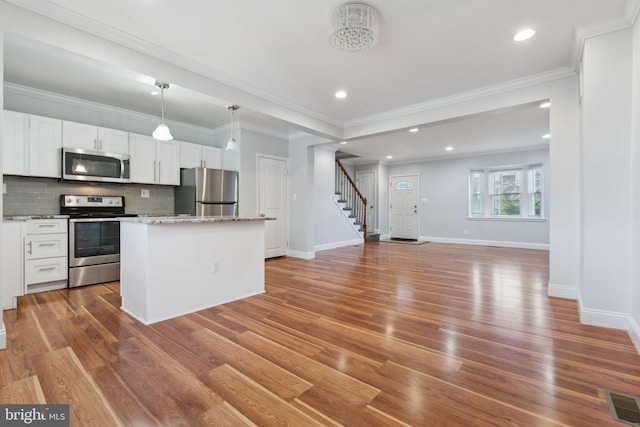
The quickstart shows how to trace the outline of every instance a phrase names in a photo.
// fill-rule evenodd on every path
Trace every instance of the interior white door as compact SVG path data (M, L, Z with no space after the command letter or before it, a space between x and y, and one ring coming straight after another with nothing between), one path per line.
M418 175L408 175L391 177L390 182L390 208L391 228L390 232L391 238L413 239L418 240Z
M360 192L367 201L367 211L366 215L367 231L372 233L376 228L377 221L376 216L377 203L376 200L375 171L356 171L356 183Z
M286 255L287 251L287 232L288 228L286 204L287 198L287 163L285 159L264 156L258 155L258 208L260 216L274 218L265 222L265 258L269 258Z

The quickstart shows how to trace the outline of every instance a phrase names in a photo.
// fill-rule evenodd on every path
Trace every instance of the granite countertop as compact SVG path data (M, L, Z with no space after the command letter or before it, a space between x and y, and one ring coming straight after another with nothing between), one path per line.
M2 220L9 221L25 221L29 220L48 219L67 219L70 217L67 215L51 214L49 215L30 215L4 216Z
M118 218L120 222L148 224L182 224L205 223L236 222L259 221L272 220L276 218L262 217L231 217L209 216L166 216L144 217L124 217Z

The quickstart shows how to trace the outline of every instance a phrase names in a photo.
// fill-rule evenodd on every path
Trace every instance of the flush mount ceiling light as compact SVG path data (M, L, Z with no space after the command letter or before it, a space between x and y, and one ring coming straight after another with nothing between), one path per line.
M349 143L346 141L341 141L340 144L342 145L346 145Z
M173 138L168 127L164 122L164 90L170 88L168 83L156 81L155 85L161 89L161 104L162 108L161 113L161 122L152 133L153 138L163 141L168 141L173 139Z
M552 104L548 101L541 103L539 107L545 109L545 108L549 108L551 105Z
M378 15L376 10L369 6L357 3L345 4L337 8L332 18L333 30L330 35L330 42L335 48L350 52L360 52L372 48L377 43L378 37Z
M227 143L225 150L228 151L237 151L238 149L238 145L234 137L234 115L235 111L240 107L237 105L227 105L227 109L231 111L231 116L232 120L231 125L231 135L229 140Z
M516 41L524 41L529 39L535 35L535 30L534 30L530 28L526 28L519 31L513 36L513 40Z
M409 129L409 132L411 133L415 133L419 131L419 129L417 128L413 128Z
M453 151L454 147L450 146L448 146L444 149L447 151Z

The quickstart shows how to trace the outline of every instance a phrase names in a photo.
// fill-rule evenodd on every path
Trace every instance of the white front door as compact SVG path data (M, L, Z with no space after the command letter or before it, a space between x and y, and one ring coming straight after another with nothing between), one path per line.
M408 175L406 176L396 176L390 178L390 223L391 227L390 234L391 238L413 239L418 240L418 175Z
M258 208L260 216L275 218L274 220L269 220L265 222L265 258L268 258L287 255L287 235L288 229L286 203L287 199L287 163L286 159L258 155Z
M376 207L377 205L376 200L375 171L364 171L360 172L356 172L356 183L360 192L367 200L367 210L366 215L367 231L372 232L376 229Z

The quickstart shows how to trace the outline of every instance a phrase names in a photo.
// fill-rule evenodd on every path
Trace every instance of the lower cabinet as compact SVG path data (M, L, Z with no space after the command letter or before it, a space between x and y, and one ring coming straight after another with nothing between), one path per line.
M40 220L26 220L26 226L24 244L24 292L29 293L64 288L68 287L68 238L67 227L68 221L64 219L44 219Z
M38 219L25 221L15 220L3 220L3 258L2 279L3 293L2 310L17 308L17 297L28 293L67 288L68 284L68 244L67 219Z

